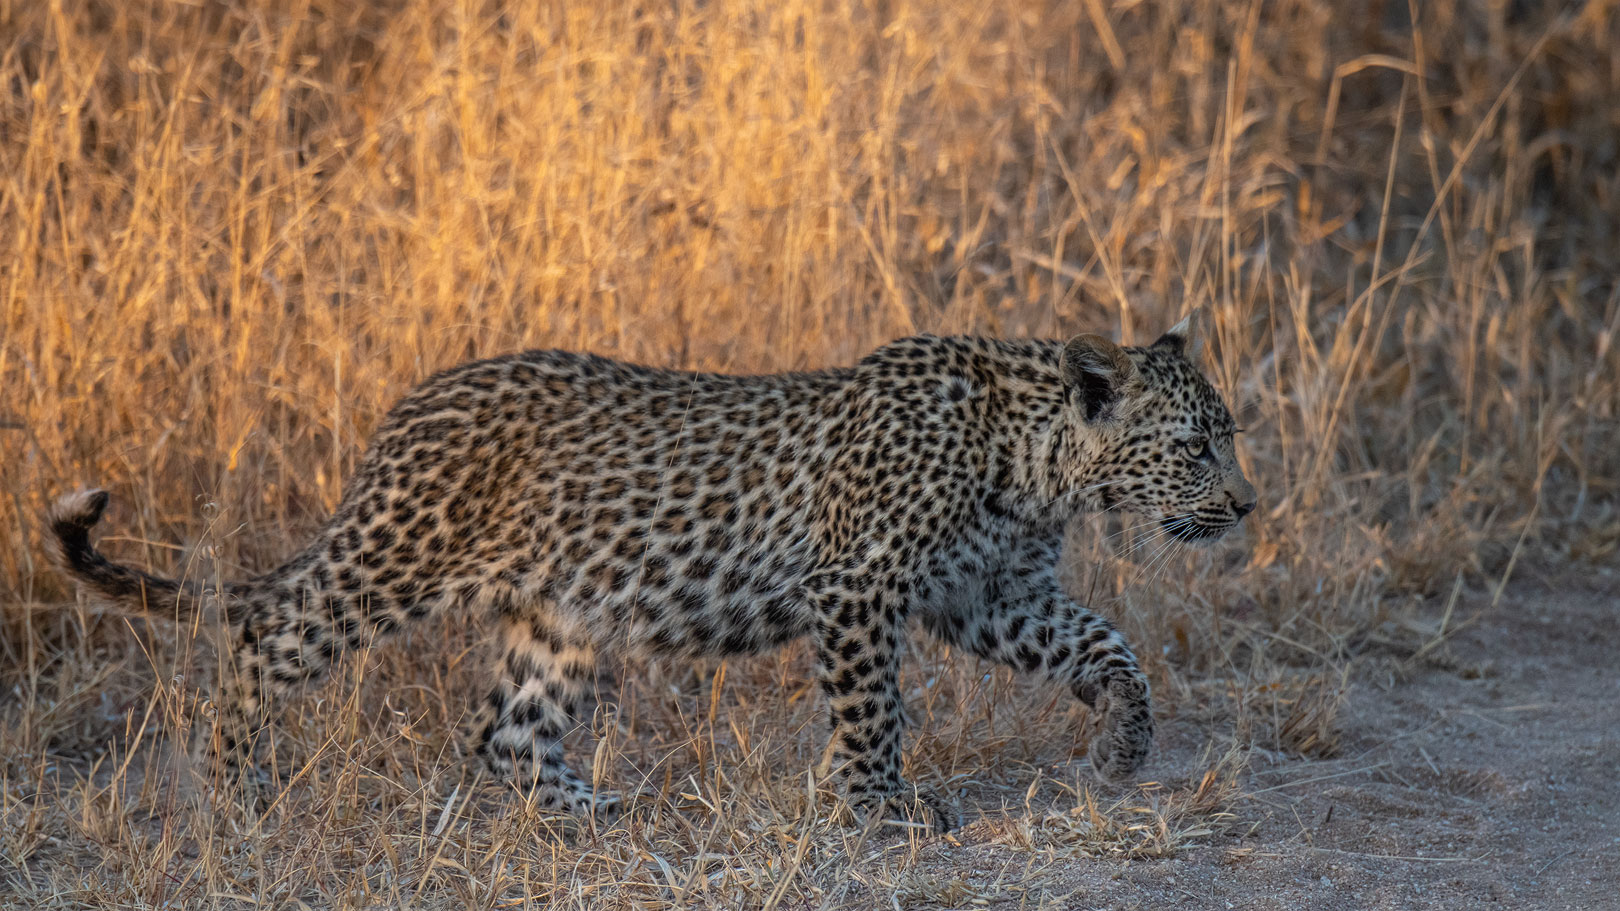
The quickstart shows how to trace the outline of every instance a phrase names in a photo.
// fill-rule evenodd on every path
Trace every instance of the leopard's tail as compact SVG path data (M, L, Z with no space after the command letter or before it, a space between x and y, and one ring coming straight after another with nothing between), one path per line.
M100 521L110 496L103 489L79 490L59 497L47 511L48 536L47 546L53 562L65 572L115 606L132 611L189 617L200 611L207 602L219 593L218 589L190 582L163 578L108 560L90 543L89 532ZM231 594L240 585L226 585L226 593ZM227 603L234 599L218 599Z

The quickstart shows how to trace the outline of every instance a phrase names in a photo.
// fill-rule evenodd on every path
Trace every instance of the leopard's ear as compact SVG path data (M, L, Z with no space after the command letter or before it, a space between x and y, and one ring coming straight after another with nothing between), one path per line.
M1153 343L1152 347L1172 350L1190 359L1198 353L1201 334L1196 327L1202 323L1204 308L1200 305L1191 311Z
M1087 422L1110 419L1124 396L1137 384L1138 378L1136 367L1124 349L1112 341L1098 335L1087 334L1076 336L1066 344L1061 360L1060 371L1067 394L1078 403Z

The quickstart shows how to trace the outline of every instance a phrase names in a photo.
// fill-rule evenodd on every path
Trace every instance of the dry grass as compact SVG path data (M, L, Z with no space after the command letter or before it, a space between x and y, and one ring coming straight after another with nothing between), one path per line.
M1415 25L1402 2L871 2L548 3L0 1L0 528L0 893L0 902L32 907L638 907L1043 906L1042 866L1077 853L1164 856L1227 826L1247 748L1331 752L1339 688L1359 642L1402 642L1415 653L1447 631L1415 621L1415 606L1499 579L1526 550L1598 560L1615 551L1620 228L1615 7L1427 1ZM801 651L747 662L630 674L601 729L595 774L643 794L643 811L611 832L548 818L471 773L454 735L478 681L478 638L448 619L362 659L288 711L274 738L276 766L292 783L263 819L192 786L175 746L207 720L208 630L110 615L81 602L41 564L37 518L49 494L92 481L116 492L108 550L169 573L234 575L275 565L334 503L368 433L392 399L429 372L470 357L530 346L586 349L657 364L746 372L848 362L878 342L916 331L1057 335L1092 329L1142 341L1200 302L1214 313L1209 363L1241 413L1246 468L1264 498L1244 542L1156 563L1094 533L1077 536L1074 585L1139 642L1168 716L1207 715L1215 732L1201 771L1144 791L1101 788L1075 771L1082 711L929 646L906 678L920 726L909 760L915 775L963 790L978 837L1025 861L941 879L915 862L950 845L861 834L818 821L813 766L820 729Z

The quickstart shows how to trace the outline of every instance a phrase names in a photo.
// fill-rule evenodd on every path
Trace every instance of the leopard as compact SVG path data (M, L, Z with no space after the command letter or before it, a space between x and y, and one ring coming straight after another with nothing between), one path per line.
M1222 538L1256 507L1256 491L1239 467L1232 413L1197 365L1190 316L1147 346L1123 346L1095 333L1055 340L922 335L889 342L849 366L767 375L733 375L634 365L592 354L540 349L465 363L434 375L397 401L381 421L330 516L304 547L278 568L240 581L173 580L107 559L89 539L110 501L105 489L81 489L57 498L46 514L51 558L89 594L125 610L185 618L211 608L221 617L236 672L221 674L209 750L214 761L247 770L274 706L296 688L323 678L340 658L430 616L493 626L493 684L475 711L471 749L500 780L515 782L536 805L566 815L614 820L626 807L624 795L592 786L568 764L564 741L589 738L605 662L755 655L809 637L829 731L820 771L856 821L886 820L943 833L961 822L953 799L902 777L907 720L899 677L911 623L953 648L1066 691L1090 708L1089 762L1102 778L1126 781L1146 761L1155 735L1148 674L1113 622L1069 596L1058 574L1070 521L1083 511L1134 514L1166 539L1199 544Z

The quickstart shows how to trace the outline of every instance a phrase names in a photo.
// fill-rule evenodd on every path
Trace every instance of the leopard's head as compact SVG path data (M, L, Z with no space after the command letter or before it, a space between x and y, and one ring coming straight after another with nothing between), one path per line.
M1164 531L1180 540L1207 542L1220 538L1256 507L1256 492L1237 463L1234 441L1237 428L1226 405L1192 360L1194 345L1190 316L1147 347L1122 347L1098 335L1081 335L1067 343L1061 360L1067 418L1075 429L1073 457L1064 460L1071 472L1065 483L1075 493L1085 492L1105 508L1123 510L1157 522Z

